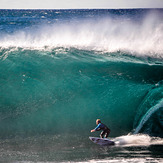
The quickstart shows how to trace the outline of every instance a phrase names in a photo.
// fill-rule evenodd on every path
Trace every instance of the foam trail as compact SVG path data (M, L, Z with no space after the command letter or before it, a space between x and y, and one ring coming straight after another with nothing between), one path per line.
M149 135L137 134L133 135L129 135L123 136L118 137L113 140L117 146L143 146L156 145L163 144L163 139L161 138L150 137Z
M134 133L135 134L139 133L139 132L141 129L151 116L153 114L162 107L163 107L163 98L159 103L149 109L147 112L142 118L139 124L135 130Z
M142 20L144 21L138 23L131 20L123 19L114 19L110 17L98 19L99 20L81 20L78 22L62 23L64 24L55 23L52 25L42 25L37 29L31 27L28 31L26 30L17 31L12 34L3 34L0 40L0 47L2 48L15 47L35 49L50 49L58 47L73 47L81 49L102 51L111 52L123 51L128 52L132 54L136 54L140 56L145 56L157 58L163 58L163 24L162 19L156 14L151 14Z

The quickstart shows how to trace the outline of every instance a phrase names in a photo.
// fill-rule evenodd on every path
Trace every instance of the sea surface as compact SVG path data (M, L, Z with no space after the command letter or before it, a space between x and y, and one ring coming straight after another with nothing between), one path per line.
M33 163L38 162L42 163L63 162L110 162L114 163L125 162L135 163L142 162L151 163L163 162L163 9L117 9L111 10L103 9L85 10L0 10L0 163ZM110 147L97 145L89 140L89 136L99 137L100 132L91 133L90 130L96 127L95 121L98 118L111 129L109 138L115 142L115 146Z

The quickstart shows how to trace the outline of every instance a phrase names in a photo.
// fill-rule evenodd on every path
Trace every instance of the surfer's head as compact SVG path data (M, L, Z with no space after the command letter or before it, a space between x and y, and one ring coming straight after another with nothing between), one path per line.
M100 122L101 124L101 120L99 119L97 119L96 122L97 126Z

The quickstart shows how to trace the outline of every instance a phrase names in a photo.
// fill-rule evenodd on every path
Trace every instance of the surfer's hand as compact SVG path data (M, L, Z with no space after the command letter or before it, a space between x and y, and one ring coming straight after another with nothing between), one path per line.
M94 129L90 131L92 132L96 131L94 130Z

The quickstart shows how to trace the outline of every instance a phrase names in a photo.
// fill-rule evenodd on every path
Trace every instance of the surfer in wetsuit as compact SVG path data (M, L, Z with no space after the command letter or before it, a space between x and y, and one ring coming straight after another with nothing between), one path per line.
M110 133L110 129L104 124L100 122L102 121L99 119L96 120L97 127L94 129L90 131L93 132L97 131L102 130L101 134L100 135L101 138L105 138L103 137L107 138Z

